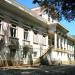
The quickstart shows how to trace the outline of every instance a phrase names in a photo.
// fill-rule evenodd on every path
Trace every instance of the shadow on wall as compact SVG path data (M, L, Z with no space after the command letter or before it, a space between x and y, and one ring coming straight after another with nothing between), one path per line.
M17 39L9 38L9 45L4 42L6 40L2 39L0 41L0 66L11 66L16 65L17 62L18 64L19 60L17 61L15 58L16 51L20 50L19 49L19 43Z

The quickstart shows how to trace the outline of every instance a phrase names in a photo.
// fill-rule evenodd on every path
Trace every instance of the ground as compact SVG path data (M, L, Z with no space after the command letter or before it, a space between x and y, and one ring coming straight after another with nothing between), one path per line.
M0 70L0 75L75 75L75 65L59 66L43 66L45 65L38 67L3 67L5 68L1 67Z

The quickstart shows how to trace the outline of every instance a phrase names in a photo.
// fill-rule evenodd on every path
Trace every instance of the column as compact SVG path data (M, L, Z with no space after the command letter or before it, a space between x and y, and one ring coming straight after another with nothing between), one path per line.
M1 23L1 29L0 33L3 34L2 27L2 21Z
M71 52L72 50L72 44L71 46Z
M71 51L70 44L69 42L69 51Z
M67 38L66 41L66 51L68 49L67 44L68 46L67 42Z
M64 50L64 38L62 38L62 46Z
M67 45L68 48L67 48L69 52L69 41L67 41L67 43L68 47Z
M73 56L73 62L74 60L74 45L72 46Z
M55 33L54 36L54 47L57 48L57 33Z
M71 43L70 41L69 48L71 52Z
M65 39L65 48L67 51L67 39Z
M59 43L58 41L59 45L59 49L61 49L61 36L59 36Z
M64 49L66 49L66 39L64 37Z
M74 46L72 46L72 50L74 53Z

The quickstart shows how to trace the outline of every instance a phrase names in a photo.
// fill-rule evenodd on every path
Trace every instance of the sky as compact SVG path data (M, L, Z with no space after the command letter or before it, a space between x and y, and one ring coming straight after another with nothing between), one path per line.
M59 22L66 27L69 31L69 34L74 35L75 35L75 20L70 22L66 21L64 18ZM30 9L38 6L37 4L33 4L32 1L34 0L17 0L18 2Z

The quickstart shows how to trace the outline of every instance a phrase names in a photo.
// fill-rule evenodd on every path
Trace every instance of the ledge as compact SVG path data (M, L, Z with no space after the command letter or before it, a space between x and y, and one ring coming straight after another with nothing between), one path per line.
M68 51L63 49L55 48L51 49L58 52L68 53Z

